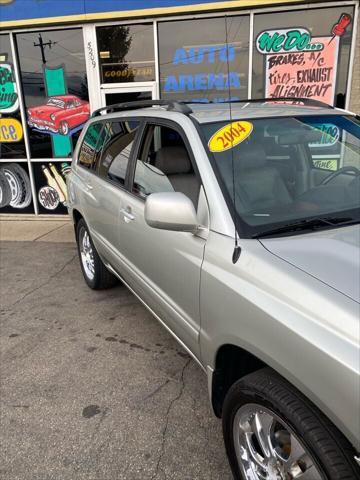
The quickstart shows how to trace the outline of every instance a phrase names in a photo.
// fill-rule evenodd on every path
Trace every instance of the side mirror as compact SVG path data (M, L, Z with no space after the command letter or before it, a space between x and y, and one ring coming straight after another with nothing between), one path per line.
M191 200L182 193L178 192L165 192L161 193L154 193L148 196L146 200L144 214L146 223L151 227L161 229L175 231L190 232L195 233L199 225L194 206Z

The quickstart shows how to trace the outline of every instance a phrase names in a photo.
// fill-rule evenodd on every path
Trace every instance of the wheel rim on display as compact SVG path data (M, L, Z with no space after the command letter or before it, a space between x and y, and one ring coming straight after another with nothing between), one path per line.
M10 188L9 183L6 176L2 170L0 168L0 208L3 208L9 205L12 197Z
M80 229L79 241L80 251L82 264L86 275L89 280L93 280L95 275L95 270L93 250L90 239L89 235L85 228Z
M7 178L9 186L10 186L11 194L11 199L10 206L15 207L21 203L21 200L23 196L23 189L20 181L18 177L12 171L8 169L4 169L4 172Z
M1 167L1 169L7 180L11 194L11 199L9 205L14 208L21 209L25 208L29 206L31 202L31 193L30 180L26 172L20 165L14 164L6 164Z
M239 408L234 418L233 431L235 449L241 472L246 480L324 480L324 479L311 455L299 440L290 427L272 411L258 404L247 404Z

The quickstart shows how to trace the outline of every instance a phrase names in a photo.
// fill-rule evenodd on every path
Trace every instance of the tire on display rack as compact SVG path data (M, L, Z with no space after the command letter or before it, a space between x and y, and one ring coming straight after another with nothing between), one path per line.
M323 480L359 480L360 470L354 459L355 451L339 430L300 392L283 378L270 368L263 368L237 381L230 389L226 396L222 412L223 432L227 454L235 480L248 480L268 478Z
M18 164L14 163L6 163L0 167L0 171L2 171L6 178L8 182L11 192L11 200L8 206L18 209L23 209L29 206L31 202L32 197L31 190L31 186L29 177L25 169Z
M0 169L0 208L3 208L9 205L11 201L12 197L11 191L9 183L5 174Z

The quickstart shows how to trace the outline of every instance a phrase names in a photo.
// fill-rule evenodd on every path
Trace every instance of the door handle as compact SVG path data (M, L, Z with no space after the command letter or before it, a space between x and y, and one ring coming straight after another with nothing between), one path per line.
M86 188L89 190L93 190L93 186L89 183L86 183Z
M121 209L120 211L123 215L124 220L127 224L128 223L135 220L135 216L131 213L131 211L130 207L126 207L128 208Z

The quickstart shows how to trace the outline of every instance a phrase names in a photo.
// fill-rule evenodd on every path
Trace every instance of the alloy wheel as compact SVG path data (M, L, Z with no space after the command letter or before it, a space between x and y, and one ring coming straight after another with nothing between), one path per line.
M273 412L263 406L255 404L247 404L239 408L235 416L233 433L235 449L241 472L246 480L325 480L320 472L311 455L297 437L289 426Z
M89 234L85 228L81 228L79 238L79 245L81 260L83 267L85 273L89 280L93 280L95 276L95 268L93 248L91 242Z

